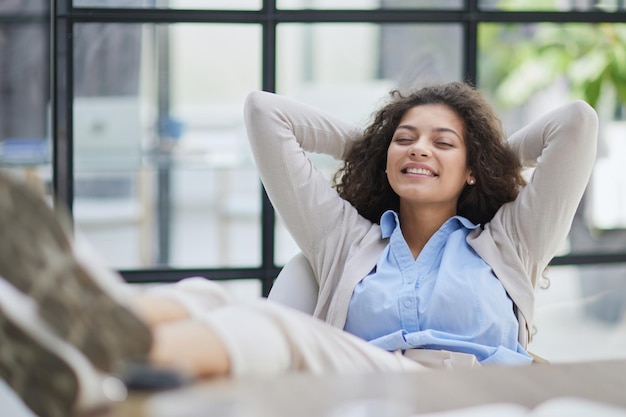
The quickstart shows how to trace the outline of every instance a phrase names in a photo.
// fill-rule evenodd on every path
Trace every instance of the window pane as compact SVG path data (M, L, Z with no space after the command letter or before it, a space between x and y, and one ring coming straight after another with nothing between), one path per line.
M49 122L49 31L48 2L42 0L26 2L0 2L0 15L3 19L0 25L0 169L27 179L44 193L50 196L51 164L51 152Z
M463 7L463 0L424 0L417 2L413 0L315 0L277 0L277 7L281 9L364 9L368 10L375 9L458 9Z
M486 10L519 11L601 11L608 12L621 11L625 10L625 4L623 0L604 0L600 2L596 0L577 0L573 1L551 0L479 0L479 8Z
M198 268L206 267L255 266L260 263L260 192L258 178L251 159L243 124L242 107L246 94L260 85L260 29L255 25L177 24L173 25L131 24L80 24L75 26L75 81L74 120L75 164L75 216L78 227L112 266L118 268L136 268L163 266Z
M460 25L450 24L279 24L277 30L277 92L308 103L353 123L364 125L380 101L394 88L407 90L429 82L460 80L462 70L462 30ZM284 230L281 223L277 222L276 262L281 265L292 256L298 249ZM329 178L338 166L336 161L316 155L315 160Z
M529 350L553 362L562 362L626 357L626 333L623 328L626 321L626 264L577 267L570 266L549 268L547 272L551 286L546 290L537 290L536 307L536 335L529 346Z
M626 253L626 172L623 168L626 164L626 91L624 87L626 83L626 24L541 24L530 25L482 24L479 29L479 85L488 95L500 113L506 127L511 132L560 104L575 98L582 98L596 108L601 124L597 159L590 183L574 222L567 246L563 248L563 253Z
M259 10L261 7L262 0L213 0L209 1L203 0L74 0L74 7L112 8L158 8L181 9L200 9L223 10Z
M29 1L4 1L0 2L0 16L7 17L13 16L22 18L27 16L34 17L42 17L42 20L47 17L50 9L50 5L48 0L31 0Z

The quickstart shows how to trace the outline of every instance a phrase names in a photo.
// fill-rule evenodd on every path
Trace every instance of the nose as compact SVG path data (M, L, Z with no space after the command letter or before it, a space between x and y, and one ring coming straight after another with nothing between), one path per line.
M416 158L421 157L426 158L431 156L431 151L426 144L426 140L418 140L410 147L409 152L410 156Z

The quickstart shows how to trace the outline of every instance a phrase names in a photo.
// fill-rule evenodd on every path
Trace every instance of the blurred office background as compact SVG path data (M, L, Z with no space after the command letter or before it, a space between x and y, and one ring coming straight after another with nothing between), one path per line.
M196 274L218 280L244 299L266 295L280 269L298 250L264 195L247 144L241 109L247 92L257 89L274 91L311 104L357 124L364 125L390 88L406 90L434 81L471 80L489 97L510 132L570 99L583 98L595 106L601 119L600 144L596 168L566 244L547 272L548 289L538 289L537 332L531 350L553 361L583 360L626 356L626 22L625 0L47 0L0 0L0 168L25 177L56 202L69 208L77 228L110 265L133 283L168 282ZM338 162L314 156L329 178Z

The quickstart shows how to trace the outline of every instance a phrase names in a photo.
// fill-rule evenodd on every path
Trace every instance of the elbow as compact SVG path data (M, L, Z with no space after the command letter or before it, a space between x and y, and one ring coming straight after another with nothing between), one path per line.
M593 132L597 133L598 129L599 121L597 113L595 109L586 102L582 100L577 100L572 102L570 106L571 108L570 112L573 119L578 120L581 125L585 126Z
M264 136L262 132L268 132L274 130L278 122L279 124L280 107L275 95L271 93L263 91L252 91L247 96L244 102L244 122L250 140L254 140L260 136Z
M569 119L575 121L572 125L575 130L579 132L576 136L580 136L584 140L598 141L597 140L599 125L599 121L597 113L593 107L592 107L586 102L582 100L576 100L569 105L568 114Z
M565 114L563 120L565 121L557 128L565 130L571 144L577 144L578 147L586 149L584 153L595 159L595 155L597 150L599 122L597 111L586 102L582 100L577 100L564 107Z
M274 93L258 90L249 92L244 102L244 118L247 123L255 123L261 120L270 120L275 119L286 120L283 109L288 105L287 99Z
M247 121L252 114L257 113L264 108L268 107L262 103L266 100L266 95L271 94L263 91L251 91L247 96L244 102L244 116Z

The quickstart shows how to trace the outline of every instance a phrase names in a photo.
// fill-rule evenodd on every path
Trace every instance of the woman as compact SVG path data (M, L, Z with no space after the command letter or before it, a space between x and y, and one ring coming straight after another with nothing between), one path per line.
M214 284L198 277L136 295L101 268L84 269L94 263L77 255L58 224L38 199L8 180L0 181L0 227L6 237L0 253L0 308L11 335L18 333L15 355L29 348L35 357L56 358L56 372L83 389L78 399L70 388L48 400L64 412L91 404L99 386L85 362L107 373L123 360L145 357L153 364L173 366L199 376L236 375L295 371L328 372L415 371L428 367L471 366L480 363L524 364L532 360L526 351L533 322L533 291L537 279L564 240L595 161L597 118L591 107L579 101L563 106L515 133L505 145L497 117L477 91L461 82L423 88L405 97L395 92L365 132L302 104L269 93L253 92L246 101L245 118L251 145L267 193L316 274L320 287L314 318L269 302L236 304ZM304 151L324 153L346 161L332 188L310 161ZM41 380L17 370L2 375L23 398L38 384L44 392L55 373L49 370ZM14 315L11 300L32 299L38 307L38 313ZM527 186L520 176L520 166L536 168ZM26 252L34 257L13 267ZM28 391L23 383L31 379Z
M497 118L479 93L461 82L426 88L404 98L398 96L382 109L364 135L351 126L267 93L256 93L248 99L246 120L254 156L268 195L313 268L321 288L315 315L339 328L344 328L390 351L424 346L473 354L482 362L523 362L533 323L533 292L537 279L566 237L577 206L583 194L595 158L597 123L595 112L580 100L554 111L513 135L505 147ZM340 176L339 192L347 201L341 199L313 169L301 148L348 160ZM435 234L439 242L454 239L455 247L431 247L424 262L411 263ZM518 166L532 167L541 159L529 184L523 190ZM456 223L447 221L456 215L464 217L462 229L447 235ZM382 237L378 221L390 223ZM388 279L385 272L377 273L377 267L392 268ZM388 208L397 212L398 220L393 214L381 216ZM392 262L400 256L408 258L407 262ZM399 298L407 307L397 308ZM400 223L400 233L392 227ZM371 328L381 320L381 328ZM390 305L376 311L375 306Z

